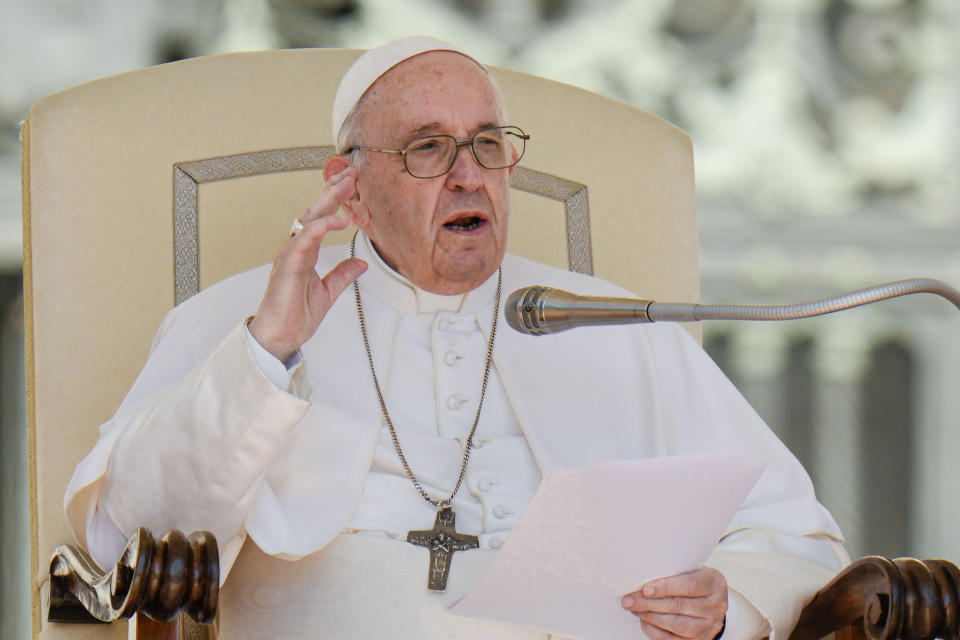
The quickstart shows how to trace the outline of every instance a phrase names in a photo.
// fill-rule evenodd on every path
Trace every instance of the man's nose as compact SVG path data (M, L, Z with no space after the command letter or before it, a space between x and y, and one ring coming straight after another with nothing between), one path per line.
M483 183L482 171L484 170L477 161L469 144L458 147L453 165L447 175L446 186L453 190L462 190L471 191L479 189Z

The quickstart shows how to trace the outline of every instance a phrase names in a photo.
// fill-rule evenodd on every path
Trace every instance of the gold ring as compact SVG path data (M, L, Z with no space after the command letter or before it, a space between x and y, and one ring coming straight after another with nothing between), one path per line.
M290 230L290 237L294 236L305 227L299 218L298 218L293 221Z

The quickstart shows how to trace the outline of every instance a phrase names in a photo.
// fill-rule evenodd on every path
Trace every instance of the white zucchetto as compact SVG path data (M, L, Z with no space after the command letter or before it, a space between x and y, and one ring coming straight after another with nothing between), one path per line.
M429 36L412 36L399 39L368 50L359 57L346 72L340 82L334 100L332 116L332 126L333 142L337 146L340 132L347 117L369 88L384 74L398 64L414 56L431 51L450 51L463 55L484 67L471 56L452 44ZM337 152L344 151L338 147Z

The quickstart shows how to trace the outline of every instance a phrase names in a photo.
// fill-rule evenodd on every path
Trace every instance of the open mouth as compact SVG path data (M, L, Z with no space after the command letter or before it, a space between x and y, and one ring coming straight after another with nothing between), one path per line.
M456 231L470 231L478 228L486 222L483 218L475 216L466 216L454 219L444 224L444 228Z

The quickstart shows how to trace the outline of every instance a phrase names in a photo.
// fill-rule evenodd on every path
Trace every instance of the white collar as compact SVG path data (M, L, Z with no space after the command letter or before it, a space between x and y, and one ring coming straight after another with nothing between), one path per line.
M419 288L393 269L383 261L365 234L358 232L355 247L356 257L364 260L369 266L367 270L358 280L363 290L399 311L410 314L433 313L443 311L471 315L491 305L495 296L497 281L497 273L493 274L479 286L463 294L447 295L436 294Z

